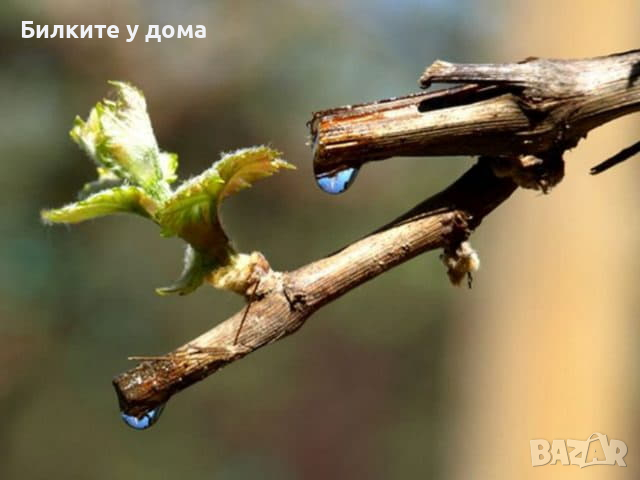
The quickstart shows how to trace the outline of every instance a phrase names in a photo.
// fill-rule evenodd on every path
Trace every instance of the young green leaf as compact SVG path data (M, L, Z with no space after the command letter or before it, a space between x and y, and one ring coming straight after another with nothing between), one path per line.
M90 113L86 122L77 116L70 134L72 139L101 167L124 181L141 187L150 195L158 199L165 199L170 191L169 184L176 180L177 155L160 151L157 144L146 108L146 102L141 92L134 87L124 82L110 82L116 89L117 96L115 100L106 99L98 103Z
M146 194L141 188L133 186L124 186L103 190L84 199L58 209L44 210L40 213L42 218L46 223L77 223L94 218L116 213L129 212L148 217L156 209L155 201Z
M167 236L177 235L184 239L199 251L211 257L218 257L219 263L226 263L226 254L232 250L227 236L222 228L219 216L219 209L224 199L242 189L250 187L255 181L272 175L282 169L291 169L296 168L280 158L280 152L264 146L238 150L226 154L210 168L198 176L182 184L163 205L157 214L157 219L162 228L162 233Z
M243 189L251 187L254 182L260 179L268 177L283 169L295 169L295 166L281 159L281 152L264 146L258 146L239 150L225 154L222 159L214 164L224 183L223 187L217 199L217 208L219 208L223 200Z
M196 251L188 244L185 254L184 261L184 267L180 277L174 284L166 287L157 288L156 291L159 295L167 295L175 293L182 295L190 293L199 287L203 282L206 276L210 273L212 266L208 264L201 254Z

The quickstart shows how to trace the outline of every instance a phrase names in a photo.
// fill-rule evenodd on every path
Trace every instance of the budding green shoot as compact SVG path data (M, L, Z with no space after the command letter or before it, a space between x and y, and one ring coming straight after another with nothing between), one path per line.
M178 236L187 242L183 273L174 285L156 290L161 294L177 293L186 294L198 288L205 280L217 287L245 294L252 281L253 270L259 264L264 268L265 260L260 253L243 254L236 251L222 226L220 218L220 208L224 199L283 169L295 169L293 165L281 159L281 153L266 146L246 148L225 154L207 170L173 189L172 184L177 180L178 155L160 150L155 138L143 95L138 89L124 82L110 82L116 89L115 100L104 99L92 109L86 121L76 117L70 136L97 165L98 179L85 185L79 193L80 200L60 208L40 212L45 223L76 223L106 215L120 213L134 213L151 220L158 225L163 236Z

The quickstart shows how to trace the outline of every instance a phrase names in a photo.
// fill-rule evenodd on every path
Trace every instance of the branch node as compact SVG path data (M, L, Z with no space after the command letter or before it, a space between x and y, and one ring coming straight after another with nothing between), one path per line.
M290 312L301 312L305 310L307 302L304 295L300 293L292 291L294 290L286 284L282 284L282 293L286 300L289 305Z
M443 253L440 257L442 261L447 268L447 273L452 284L456 286L460 286L466 277L468 286L471 289L472 279L472 273L478 270L480 266L480 261L479 256L468 241L462 241L456 245L452 245L445 247Z
M481 157L482 160L489 161L495 175L499 178L510 178L519 186L526 189L531 189L541 191L546 194L562 180L564 176L564 161L561 154L556 152L550 152L545 154L533 155L501 156L495 157Z
M249 302L256 294L260 296L260 291L256 292L255 285L260 282L263 278L268 277L272 271L268 262L262 253L258 252L253 252L250 254L240 254L236 256L233 263L228 266L218 268L208 275L207 281L217 288L231 290L244 296Z

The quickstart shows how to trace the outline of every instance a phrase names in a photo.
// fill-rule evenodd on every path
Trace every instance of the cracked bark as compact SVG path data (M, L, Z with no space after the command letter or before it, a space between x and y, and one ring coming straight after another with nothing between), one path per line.
M471 169L450 186L387 225L331 255L290 272L267 271L262 278L247 307L202 335L165 356L150 358L113 380L122 411L137 416L166 402L171 396L253 351L294 332L319 308L374 277L426 251L442 248L449 249L463 242L488 214L509 197L518 186L547 189L562 178L562 153L571 148L592 129L625 114L640 110L640 50L598 58L575 60L529 59L521 63L494 65L460 65L437 61L427 69L421 78L423 87L437 82L464 83L458 87L366 104L339 108L315 113L310 123L314 147L314 168L318 174L329 174L368 162L397 156L477 155L481 157Z

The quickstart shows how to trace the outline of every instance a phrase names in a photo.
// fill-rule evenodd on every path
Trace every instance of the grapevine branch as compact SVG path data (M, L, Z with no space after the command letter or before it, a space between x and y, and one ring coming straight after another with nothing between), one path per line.
M344 107L315 113L310 124L314 147L315 172L329 174L398 155L408 156L471 155L480 157L475 165L450 186L382 228L331 255L289 272L266 270L247 297L247 306L209 331L165 356L150 357L112 380L124 413L137 416L164 403L173 395L257 349L297 331L316 310L372 278L424 252L441 248L453 258L482 219L508 198L519 187L548 190L563 178L563 153L574 146L593 129L616 118L640 110L640 50L602 57L576 60L529 59L514 64L455 64L439 61L428 67L419 81L424 88L437 82L458 83L462 86L355 106ZM615 157L626 159L638 149L633 147Z

